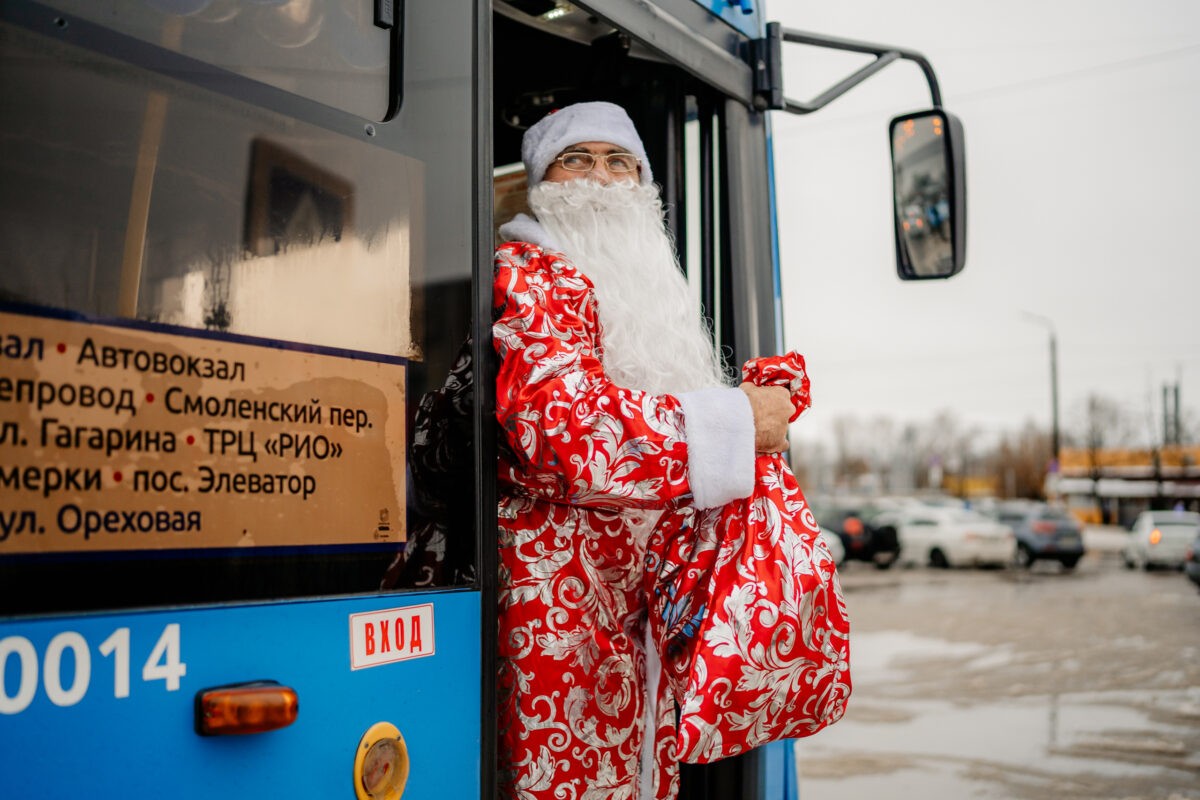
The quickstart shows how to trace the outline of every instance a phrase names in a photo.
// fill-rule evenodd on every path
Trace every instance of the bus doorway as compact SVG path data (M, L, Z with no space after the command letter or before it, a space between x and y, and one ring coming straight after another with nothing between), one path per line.
M626 108L644 142L678 248L680 264L714 332L714 347L721 348L728 366L736 367L746 354L759 352L761 337L773 348L774 337L753 336L749 324L738 325L754 305L755 295L744 290L760 272L769 287L772 262L768 256L744 264L743 285L736 285L730 265L735 241L749 234L729 213L730 165L724 150L737 135L728 133L731 126L747 127L745 113L728 114L725 95L639 43L634 37L577 8L561 16L533 15L514 7L537 9L537 3L495 3L493 43L494 229L498 228L518 213L528 213L521 145L523 133L549 111L582 101L608 101ZM762 754L755 752L709 765L681 765L681 800L761 797ZM742 182L756 182L764 193L768 182L766 159L761 159L755 175L744 169L735 173ZM773 327L774 317L762 321Z

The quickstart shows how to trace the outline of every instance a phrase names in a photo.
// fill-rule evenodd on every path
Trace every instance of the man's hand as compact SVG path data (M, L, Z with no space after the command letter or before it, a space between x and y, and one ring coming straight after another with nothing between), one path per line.
M788 448L787 434L788 422L793 410L788 390L780 386L760 387L745 381L739 387L749 398L754 420L755 434L755 448L757 452L764 453L782 452Z

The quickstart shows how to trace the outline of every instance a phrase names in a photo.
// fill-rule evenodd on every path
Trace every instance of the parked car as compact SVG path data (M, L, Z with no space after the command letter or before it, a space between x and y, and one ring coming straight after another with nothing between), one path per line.
M1200 513L1186 511L1161 510L1141 512L1134 522L1128 543L1121 553L1127 567L1149 569L1156 567L1178 568L1183 566L1185 554L1200 532Z
M1012 499L994 502L985 508L978 509L983 513L1005 524L1015 527L1021 523L1033 511L1043 508L1047 505L1040 501L1025 499Z
M834 502L830 503L813 503L812 507L820 528L836 535L842 543L846 560L860 560L872 563L878 568L886 569L895 562L899 553L899 544L894 527L877 527L870 521L883 510L880 506L869 502L857 503Z
M1186 552L1184 559L1184 568L1187 578L1193 582L1200 590L1200 533L1198 533Z
M1011 525L1016 539L1015 562L1017 566L1027 568L1040 559L1057 561L1067 570L1073 569L1086 552L1080 522L1066 509L1042 503L1027 504L1019 513L999 512L998 519Z
M900 549L900 563L940 567L975 566L1004 566L1012 562L1014 550L1014 536L1011 528L980 513L968 509L928 506L916 506L879 514L874 521L877 527L889 526L897 530Z
M824 528L821 528L820 536L827 546L833 558L836 565L840 567L844 562L846 557L846 553L840 537L835 533Z

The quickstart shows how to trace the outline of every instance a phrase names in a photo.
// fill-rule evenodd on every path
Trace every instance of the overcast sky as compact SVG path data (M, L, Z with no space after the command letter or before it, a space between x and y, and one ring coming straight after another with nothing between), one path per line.
M836 3L774 0L767 15L790 28L917 49L931 60L940 81L944 108L962 119L966 133L969 234L966 271L947 281L903 283L895 276L887 128L892 115L929 107L929 91L917 65L900 61L814 115L773 114L773 124L785 316L785 345L806 354L813 383L814 410L793 429L793 440L827 439L839 414L923 422L945 408L992 433L1015 430L1028 419L1050 428L1049 329L1025 313L1050 319L1057 334L1062 426L1070 430L1087 395L1095 392L1118 402L1146 433L1160 427L1162 384L1181 382L1184 413L1200 418L1200 200L1200 3L1195 0L848 0ZM869 57L785 45L785 92L796 99L810 99Z

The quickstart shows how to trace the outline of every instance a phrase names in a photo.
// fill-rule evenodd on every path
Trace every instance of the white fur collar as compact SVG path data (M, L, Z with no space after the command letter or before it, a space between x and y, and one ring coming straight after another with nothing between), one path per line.
M500 227L499 232L505 241L521 241L535 244L547 250L561 252L562 248L537 220L524 213L519 213L512 219Z

